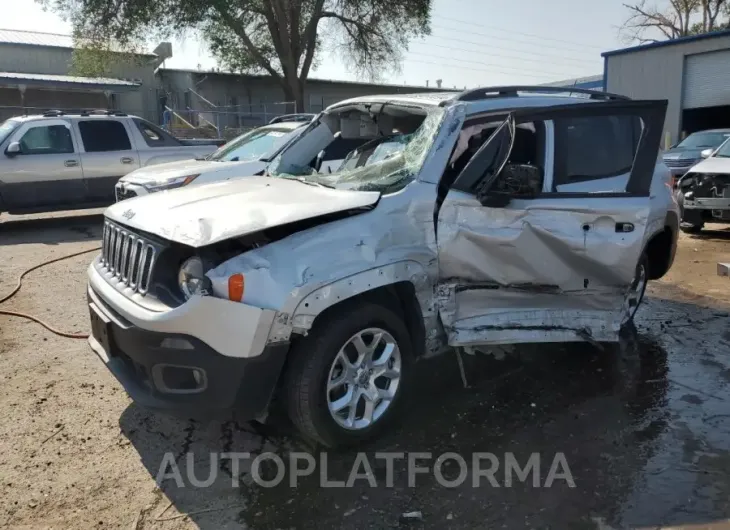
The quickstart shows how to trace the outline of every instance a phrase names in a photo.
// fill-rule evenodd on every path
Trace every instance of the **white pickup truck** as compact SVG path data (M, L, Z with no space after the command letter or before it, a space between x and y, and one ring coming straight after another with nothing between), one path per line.
M0 124L0 211L14 214L101 207L115 202L115 185L119 178L140 167L206 156L214 151L221 142L217 140L180 140L146 120L119 112L110 111L70 114L54 111L39 115L11 118Z

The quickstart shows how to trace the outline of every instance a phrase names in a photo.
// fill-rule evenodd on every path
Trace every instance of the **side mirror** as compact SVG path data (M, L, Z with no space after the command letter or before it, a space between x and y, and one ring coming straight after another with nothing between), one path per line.
M13 157L21 153L21 147L19 142L11 142L8 146L5 151L6 155L10 157Z
M714 150L710 148L703 150L700 155L702 159L710 158L713 153Z

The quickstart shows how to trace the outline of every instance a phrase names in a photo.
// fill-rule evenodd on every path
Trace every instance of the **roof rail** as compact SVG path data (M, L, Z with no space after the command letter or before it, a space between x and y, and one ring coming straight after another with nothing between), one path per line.
M121 111L115 110L98 109L96 110L85 110L80 113L81 116L101 115L114 116L127 116L127 114Z
M42 115L44 117L54 117L61 116L65 114L63 111L59 110L47 110L49 111L45 111Z
M269 121L269 124L272 124L284 122L302 122L311 121L315 116L315 114L307 113L301 113L297 114L291 114L278 116Z
M455 100L460 101L474 101L482 99L500 97L515 97L519 96L519 92L544 94L561 93L573 93L590 95L590 99L611 100L629 100L630 98L621 95L600 91L574 87L531 86L504 86L502 87L482 87L468 90L463 92L456 96Z

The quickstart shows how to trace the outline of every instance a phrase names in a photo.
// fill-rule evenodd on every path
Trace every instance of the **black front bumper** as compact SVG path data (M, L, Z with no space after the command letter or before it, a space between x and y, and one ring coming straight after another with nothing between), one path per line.
M222 355L195 337L184 335L147 331L132 325L100 302L89 298L89 303L92 332L89 339L90 345L135 402L143 407L181 417L200 419L221 419L234 418L246 421L259 417L265 413L277 385L289 347L289 342L272 344L266 347L261 355L253 358L235 358Z

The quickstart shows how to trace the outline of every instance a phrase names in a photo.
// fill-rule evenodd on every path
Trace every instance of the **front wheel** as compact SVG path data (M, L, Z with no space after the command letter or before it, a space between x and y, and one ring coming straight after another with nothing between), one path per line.
M409 334L400 315L385 307L371 303L351 304L347 309L324 317L307 336L300 339L291 352L292 360L287 372L286 387L286 403L291 420L304 435L328 447L350 446L375 437L391 422L401 408L411 375L412 361L412 348Z
M636 313L644 297L648 281L649 267L648 256L644 253L640 258L636 268L635 274L631 284L625 296L623 308L623 319L620 327L624 328L633 322Z

